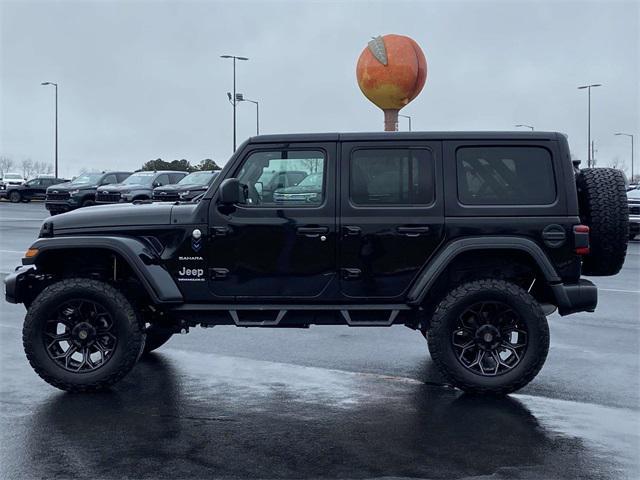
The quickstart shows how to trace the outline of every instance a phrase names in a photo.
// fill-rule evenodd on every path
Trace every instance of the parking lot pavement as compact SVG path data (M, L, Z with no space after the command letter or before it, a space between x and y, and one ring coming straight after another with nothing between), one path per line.
M404 327L377 328L313 327L307 330L245 329L226 327L193 330L189 335L178 336L142 362L112 392L89 395L67 395L48 386L32 372L23 354L20 337L24 307L0 302L0 478L217 478L312 478L414 477L423 478L638 478L640 474L640 242L631 243L625 268L617 277L593 279L600 288L597 312L550 318L551 348L547 363L537 378L519 393L503 399L470 397L445 386L432 365L422 336ZM8 205L0 202L0 272L11 271L33 239L46 212L41 204Z

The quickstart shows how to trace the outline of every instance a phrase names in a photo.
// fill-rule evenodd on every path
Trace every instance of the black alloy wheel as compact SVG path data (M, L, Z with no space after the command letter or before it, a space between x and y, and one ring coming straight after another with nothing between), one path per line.
M526 325L515 311L505 303L493 301L475 303L466 309L459 315L456 327L451 336L452 345L459 362L467 369L478 375L487 376L493 376L500 375L513 369L518 365L526 352L528 337Z
M73 372L86 372L96 370L108 362L117 344L117 334L112 317L105 307L94 301L83 299L78 299L64 302L54 310L52 317L45 323L45 334L43 338L47 352L53 361L66 370Z

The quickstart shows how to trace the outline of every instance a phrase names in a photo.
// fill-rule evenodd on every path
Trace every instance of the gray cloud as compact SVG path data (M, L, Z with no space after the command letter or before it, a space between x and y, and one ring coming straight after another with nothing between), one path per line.
M537 129L566 131L576 157L586 158L586 92L575 90L580 83L599 82L605 85L592 93L593 136L601 163L629 157L628 139L612 136L616 130L639 134L639 2L199 2L1 2L1 97L0 154L50 161L53 150L53 91L39 85L43 80L60 83L60 157L62 174L72 175L82 168L134 168L151 158L200 160L210 156L223 164L231 152L231 108L225 96L231 88L231 64L218 56L226 53L249 56L251 61L238 64L238 91L261 102L261 133L382 130L382 114L361 95L355 80L355 61L371 36L395 32L413 37L424 49L429 67L427 83L421 95L402 112L413 116L414 130L511 130L517 122L535 125ZM254 134L256 109L249 103L239 105L238 134L240 140Z

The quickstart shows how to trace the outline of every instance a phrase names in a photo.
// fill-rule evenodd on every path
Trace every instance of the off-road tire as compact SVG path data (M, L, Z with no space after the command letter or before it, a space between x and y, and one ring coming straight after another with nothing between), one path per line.
M15 190L14 190L9 193L9 199L11 203L20 203L22 200L22 196L20 192Z
M586 275L597 276L616 275L622 268L625 258L629 238L628 207L624 176L621 171L609 168L589 168L580 170L576 178L581 222L589 226L590 253L583 257L582 273Z
M450 291L438 305L432 318L426 335L431 358L447 382L463 391L474 394L504 395L519 390L535 378L545 362L549 347L549 331L546 318L538 302L527 292L518 286L507 281L495 279L484 279L463 284ZM470 304L483 301L496 301L503 302L516 312L527 326L528 344L521 360L512 370L497 376L482 376L474 373L465 368L455 355L451 340L458 317Z
M28 309L23 328L23 345L28 360L34 370L43 380L57 388L72 392L88 392L106 389L120 380L133 368L144 345L145 337L141 324L131 304L122 293L107 283L85 278L70 278L50 285L39 294ZM69 372L54 362L48 354L44 345L43 336L44 325L52 311L69 299L88 299L99 303L108 310L117 328L117 342L114 352L104 364L95 370L89 372L77 373Z
M158 332L154 332L153 329L147 331L146 336L145 344L144 346L143 355L147 354L155 350L165 344L173 335L172 333Z

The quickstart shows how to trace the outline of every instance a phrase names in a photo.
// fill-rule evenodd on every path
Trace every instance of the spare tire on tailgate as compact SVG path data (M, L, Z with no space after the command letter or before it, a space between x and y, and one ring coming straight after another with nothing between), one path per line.
M626 254L628 238L629 238L628 209L624 175L621 171L609 168L589 168L580 170L576 178L581 222L590 227L590 253L583 257L583 266L582 271L584 275L600 276L615 275L621 270Z

